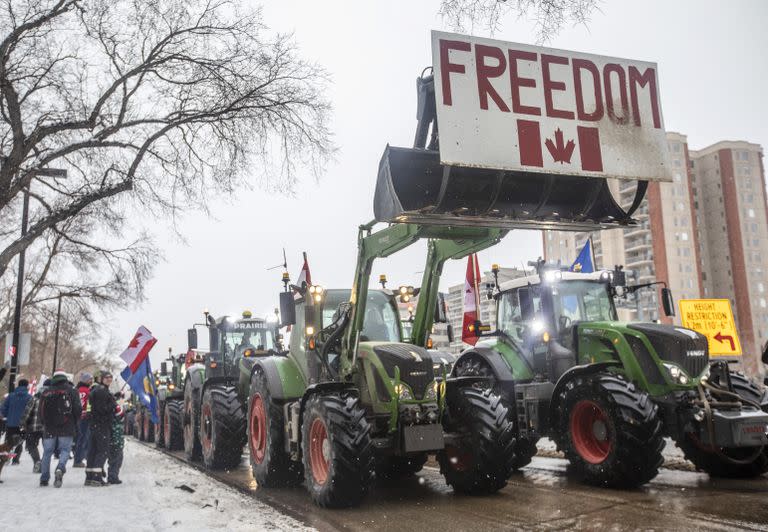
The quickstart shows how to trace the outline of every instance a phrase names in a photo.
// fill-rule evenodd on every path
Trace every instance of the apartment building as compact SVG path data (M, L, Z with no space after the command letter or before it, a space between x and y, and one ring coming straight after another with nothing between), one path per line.
M610 268L620 263L633 274L632 281L640 283L656 280L666 282L677 299L710 298L731 299L744 352L744 368L753 373L758 373L759 346L768 340L768 307L767 299L768 273L761 261L768 256L768 208L761 146L745 142L719 142L701 150L688 150L686 135L670 132L667 136L673 182L650 183L644 202L635 214L638 224L629 228L591 232L597 268ZM543 231L544 256L548 260L570 264L590 234ZM656 320L680 324L680 318L668 319L660 312L656 290L643 290L636 297L620 302L620 314L623 319ZM615 197L625 207L631 204L636 190L634 181L614 181L609 184Z

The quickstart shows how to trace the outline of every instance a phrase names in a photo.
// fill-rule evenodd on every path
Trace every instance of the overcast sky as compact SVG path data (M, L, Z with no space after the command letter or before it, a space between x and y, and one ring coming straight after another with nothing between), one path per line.
M280 270L266 270L282 261L282 247L287 250L290 274L294 280L299 273L302 251L307 251L314 281L327 287L347 287L351 284L356 256L356 227L373 218L372 201L378 162L386 144L411 146L415 124L415 79L430 62L430 29L449 29L438 16L438 0L374 2L285 0L264 2L264 20L274 31L294 32L304 57L324 65L334 80L329 94L334 106L332 126L339 154L319 181L305 175L292 197L245 189L232 200L213 202L213 218L192 212L179 224L187 243L158 227L156 235L166 255L148 286L144 306L116 314L107 333L124 346L140 324L149 328L159 340L152 356L155 368L171 346L175 353L186 350L186 330L207 307L214 315L237 314L248 308L257 316L273 312L280 287ZM735 2L646 0L642 2L606 0L587 26L568 28L547 44L552 47L658 63L665 129L687 134L690 147L698 149L720 140L745 140L768 146L768 114L765 101L768 82L768 2L761 0ZM496 262L512 268L542 255L539 231L514 231L498 246L479 255L482 270ZM374 266L374 283L379 273L387 273L392 284L419 284L425 246L417 245ZM513 42L536 44L532 23L512 17L494 37ZM446 265L441 288L463 282L464 260ZM482 28L476 28L475 35L490 36Z

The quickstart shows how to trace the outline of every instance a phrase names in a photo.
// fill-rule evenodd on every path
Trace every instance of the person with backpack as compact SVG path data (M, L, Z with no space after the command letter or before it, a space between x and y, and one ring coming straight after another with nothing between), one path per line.
M43 423L43 454L41 468L40 486L47 486L50 479L50 469L51 459L55 452L59 452L59 462L55 471L54 487L60 488L62 484L62 480L66 470L66 464L69 458L76 428L76 422L80 419L81 411L81 405L78 393L68 381L67 375L62 370L57 370L51 380L51 386L44 391L40 400L40 413Z
M38 391L33 395L31 400L28 402L22 417L22 425L25 429L25 443L27 451L33 459L33 473L41 473L41 458L38 447L43 435L43 430L42 419L39 414L39 410L40 398L46 387L50 385L50 380L46 380Z
M13 454L15 455L12 461L12 465L19 465L20 457L22 450L22 432L23 428L22 421L22 416L28 403L32 397L28 391L28 387L29 383L27 379L19 379L18 385L14 391L10 393L3 403L1 410L1 414L6 420L6 443L13 443L16 447Z
M105 478L104 466L108 456L112 435L112 425L117 405L116 401L109 389L113 378L111 373L107 371L100 371L99 376L99 383L91 389L89 397L89 415L90 435L89 448L87 458L85 486L106 486Z
M90 435L88 413L88 399L93 381L93 376L87 372L82 372L77 387L81 403L82 411L81 418L78 422L74 454L74 462L73 467L77 468L81 468L85 467L84 461L88 452L88 446Z

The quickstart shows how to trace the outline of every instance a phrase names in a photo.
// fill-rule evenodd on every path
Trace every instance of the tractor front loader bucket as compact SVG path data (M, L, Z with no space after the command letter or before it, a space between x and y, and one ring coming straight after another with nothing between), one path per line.
M635 199L629 209L623 209L613 197L605 179L562 175L502 171L490 169L440 165L439 152L420 148L387 147L380 162L374 202L376 221L389 222L508 228L552 229L586 231L636 224L631 216L639 205L647 188L647 182L639 181Z

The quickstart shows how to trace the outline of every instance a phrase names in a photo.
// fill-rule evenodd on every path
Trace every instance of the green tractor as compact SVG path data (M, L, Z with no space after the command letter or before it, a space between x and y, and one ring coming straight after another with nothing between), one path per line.
M394 225L373 233L373 224L361 226L358 241L359 254L353 288L325 290L319 286L294 287L296 294L288 286L280 296L282 324L293 326L288 351L251 360L251 367L241 364L242 378L250 381L248 408L249 444L252 472L259 485L266 487L298 485L303 479L313 500L322 507L346 507L360 503L376 476L396 479L420 471L430 454L436 454L447 482L459 493L491 493L503 488L510 473L513 456L512 420L508 407L492 390L473 387L479 378L448 378L445 371L436 377L437 363L426 349L405 342L394 292L367 289L374 259L386 257L427 235L444 233L441 229L411 225Z
M710 360L706 337L687 328L653 323L628 323L618 321L614 299L648 285L626 286L624 272L619 268L612 272L572 273L538 262L537 274L504 283L496 294L498 330L463 353L453 369L456 376L487 376L494 390L515 406L518 466L527 463L536 450L536 441L543 436L551 437L570 462L574 471L588 483L616 487L635 487L655 478L661 463L665 436L673 439L696 468L718 477L749 478L768 472L768 394L740 373L729 370L727 362ZM662 289L662 303L667 316L674 314L670 291Z
M244 359L276 353L276 326L263 319L253 318L250 312L244 312L241 320L226 316L216 319L205 311L205 324L195 324L208 330L210 351L197 350L197 328L188 329L189 350L185 359L186 372L184 376L182 425L184 454L188 460L201 460L208 469L230 469L236 467L241 461L243 447L246 442L246 428L245 403L248 397L247 390L238 386L240 381L240 363Z
M162 447L172 451L181 450L183 445L183 370L186 354L181 354L175 357L171 353L170 347L168 359L161 363L156 382L157 386L157 397L159 422L155 428L155 442L158 447ZM171 372L168 371L168 364L171 364Z

